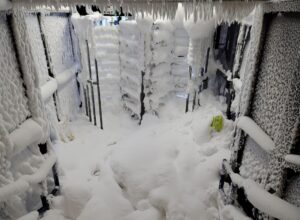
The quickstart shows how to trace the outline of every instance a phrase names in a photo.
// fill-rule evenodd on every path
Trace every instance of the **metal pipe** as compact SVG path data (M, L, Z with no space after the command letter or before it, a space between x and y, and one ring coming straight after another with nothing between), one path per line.
M86 88L83 88L84 95L85 109L86 114L88 117L88 108L87 97L87 93Z
M88 85L86 85L87 95L88 110L89 121L92 122L91 110L90 103L89 89Z
M87 81L90 83L91 87L92 104L93 108L93 113L94 125L96 126L97 124L96 119L95 104L94 90L92 80L92 73L91 66L90 57L90 53L89 49L88 40L86 40L87 49L88 63L89 73L90 81Z
M95 61L96 74L97 80L97 85L98 99L99 109L100 123L100 127L103 131L103 125L102 110L101 98L100 89L99 75L98 70L98 64L96 58Z

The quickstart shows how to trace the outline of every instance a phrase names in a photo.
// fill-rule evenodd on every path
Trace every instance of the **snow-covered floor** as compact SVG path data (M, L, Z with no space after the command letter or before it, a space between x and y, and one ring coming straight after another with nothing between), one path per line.
M76 139L67 143L59 143L55 145L59 161L62 195L53 199L52 210L47 212L43 219L47 220L58 219L101 220L184 220L219 219L219 212L217 208L217 190L219 177L218 173L222 158L229 158L229 146L232 136L233 123L224 119L224 128L220 133L210 130L211 116L220 114L223 107L214 97L207 94L202 100L203 106L193 113L183 114L184 104L173 102L164 108L159 119L155 116L145 115L141 126L130 120L127 114L105 114L105 130L103 131L89 123L85 117L80 118L70 125Z

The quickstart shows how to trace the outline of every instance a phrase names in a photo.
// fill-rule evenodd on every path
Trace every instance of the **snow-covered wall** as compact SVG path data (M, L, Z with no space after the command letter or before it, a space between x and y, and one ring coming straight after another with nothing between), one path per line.
M76 75L75 75L78 70L78 64L76 63L75 54L73 46L74 40L72 39L71 28L69 20L69 17L64 14L55 16L48 15L42 16L42 26L49 49L49 56L51 60L52 66L52 70L55 77L69 77L69 82L64 85L60 86L57 93L59 117L60 120L65 121L72 120L75 116L78 111L79 105L78 93L76 81Z
M44 143L48 138L49 131L39 88L39 82L37 68L32 55L24 13L20 11L13 11L13 14L9 15L4 14L1 21L1 37L10 37L5 44L0 44L6 46L6 50L0 50L8 53L1 56L2 66L1 70L8 71L12 76L6 76L4 71L0 75L5 77L0 81L4 83L3 87L6 90L0 93L2 94L0 109L1 109L1 136L0 142L1 150L1 176L0 185L3 187L15 181L21 176L27 174L32 174L43 163L44 158L39 151L37 143ZM0 204L1 215L14 219L24 214L39 202L38 189L34 194L31 190L18 196L11 196ZM12 132L25 123L25 119L31 117L32 123L39 129L38 136L32 136L31 140L27 143L23 142L22 148L17 144L16 135L12 135ZM7 118L10 114L5 113L5 106L9 108L9 112L14 112L17 114L14 118L14 124L12 120L9 127L4 127L5 123L3 123L2 117ZM24 110L18 107L22 102L26 108L27 116L20 120L20 116L24 115ZM24 129L18 133L22 136L23 132L32 130L34 128L30 126ZM12 95L11 100L7 100L9 97L8 93ZM44 190L42 186L39 190ZM8 87L4 85L12 85ZM11 101L11 106L8 105Z
M46 169L48 154L42 155L39 149L38 144L47 142L49 153L51 150L50 133L56 136L58 127L57 114L52 96L57 89L59 98L55 104L63 106L61 111L68 120L76 113L78 108L76 79L75 74L78 68L78 64L72 50L72 43L68 16L64 20L52 18L47 22L44 14L39 15L18 10L14 10L10 14L1 13L0 22L1 33L0 37L1 47L0 66L1 87L0 110L0 181L1 191L0 218L15 219L40 206L40 194L47 194L46 177L56 159L51 159L51 163ZM25 175L32 175L39 169L37 182L32 183L18 180ZM47 54L50 61L50 71L48 71ZM53 76L49 77L52 70ZM44 40L42 34L46 34ZM58 137L51 137L53 140ZM38 15L41 19L39 23Z
M151 45L152 59L150 62L151 69L150 70L150 74L148 77L148 81L145 85L145 106L146 112L157 114L159 113L159 109L165 102L167 97L173 89L172 85L171 72L171 65L173 61L174 55L174 28L170 20L158 20L154 22L152 30L152 40Z
M109 112L114 110L119 109L121 96L120 91L120 68L119 35L118 26L112 25L106 26L96 26L94 30L95 51L97 62L98 60L99 77L101 90L102 110L104 112Z
M130 111L133 117L140 119L141 107L141 100L140 100L142 80L142 72L144 69L144 42L141 31L139 29L136 20L130 21L121 21L119 26L120 42L120 53L121 75L121 79L120 83L121 87L122 99L125 108Z
M39 84L41 88L46 88L49 82L54 79L49 76L45 51L43 42L39 23L37 15L28 13L25 18L28 34L30 36L29 40L33 57L37 70L39 78ZM54 92L53 90L45 102L45 109L47 116L50 128L50 132L53 139L57 139L58 133L57 129L59 128L55 104L52 95ZM49 91L48 87L46 90Z

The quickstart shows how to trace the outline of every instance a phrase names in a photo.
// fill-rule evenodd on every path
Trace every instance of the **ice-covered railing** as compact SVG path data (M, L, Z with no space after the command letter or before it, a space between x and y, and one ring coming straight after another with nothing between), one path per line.
M56 156L54 153L50 153L41 166L34 174L30 175L24 175L20 178L14 182L7 185L1 187L0 190L0 202L5 201L10 198L14 195L18 195L27 191L31 185L32 186L34 184L38 184L44 181L54 165L55 165L56 161Z
M43 131L39 124L37 124L34 120L30 119L27 119L26 121L22 123L19 127L9 134L9 138L13 144L13 149L10 155L9 156L10 158L22 151L27 147L32 145L33 144L38 144L41 142L41 138L43 134Z
M41 92L43 101L47 101L56 91L63 88L68 82L74 78L79 69L80 68L78 64L74 64L72 67L59 74L58 76L54 78L50 77L50 79L45 84L41 86Z
M264 188L252 180L243 178L242 176L233 172L228 162L224 158L221 172L220 193L224 194L223 189L224 191L224 182L231 182L239 188L244 190L246 196L246 200L252 205L259 210L275 218L285 220L298 220L300 215L300 211L299 207L295 206L263 189Z
M269 153L276 148L273 140L255 123L255 121L249 117L245 116L241 116L238 120L237 123L237 127L243 130L247 134L264 150Z

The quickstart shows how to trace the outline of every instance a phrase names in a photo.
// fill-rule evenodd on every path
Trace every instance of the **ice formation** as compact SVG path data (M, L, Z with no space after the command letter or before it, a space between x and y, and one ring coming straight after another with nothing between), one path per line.
M47 13L47 9L57 9L65 7L74 11L74 4L69 1L33 1L15 0L11 2L1 0L0 10L8 10L13 6L13 12L0 14L0 67L0 164L0 218L23 219L37 219L37 211L24 215L39 206L39 195L47 195L47 185L53 185L53 180L48 175L57 160L51 142L55 142L55 151L58 156L62 186L62 195L55 198L48 198L52 209L45 214L43 220L62 219L151 220L210 219L243 219L245 214L231 206L221 207L217 191L219 166L223 158L229 158L229 146L232 141L233 122L224 119L224 128L219 134L210 129L211 119L216 114L223 115L224 105L213 96L210 90L203 91L204 80L215 75L216 68L223 69L214 59L212 36L219 21L239 20L242 24L237 44L244 45L237 49L233 70L227 73L227 80L232 82L236 97L231 108L239 118L234 131L235 139L231 149L233 170L239 174L230 173L230 177L236 185L243 188L250 202L262 212L277 218L297 219L300 211L293 205L299 205L299 175L295 174L288 183L284 186L285 168L299 171L299 156L292 152L300 122L295 113L299 112L299 77L294 70L299 67L297 57L299 49L299 24L293 16L279 14L274 16L264 43L264 14L279 9L270 3L260 6L253 2L241 4L234 2L186 2L178 6L176 2L109 1L116 8L122 4L123 9L136 15L132 20L120 21L120 25L102 25L106 17L97 12L83 17L73 13L71 17L64 13ZM89 113L90 120L98 124L98 114L102 113L106 124L103 131L86 123L87 118L78 119L79 107ZM192 94L199 105L195 112L185 114L182 100ZM102 109L98 108L97 92L98 76L100 80ZM290 6L283 6L283 11L298 11L300 6L292 2ZM255 8L253 27L250 32L251 19L242 20ZM102 11L107 3L95 0L84 2L98 5ZM38 144L46 144L49 150L44 154L40 153ZM41 8L41 13L22 12L37 6ZM125 116L123 105L137 121ZM252 38L249 44L243 42L248 32ZM277 50L284 51L288 49L288 54L281 53L277 55ZM243 158L238 158L242 149ZM276 62L269 63L275 56ZM288 62L288 68L282 68ZM286 72L293 73L285 76Z

